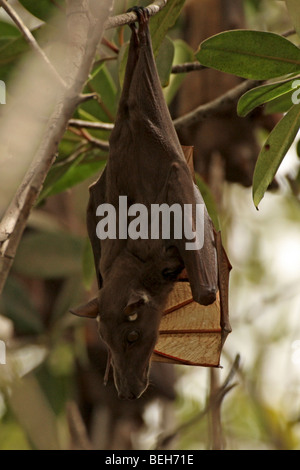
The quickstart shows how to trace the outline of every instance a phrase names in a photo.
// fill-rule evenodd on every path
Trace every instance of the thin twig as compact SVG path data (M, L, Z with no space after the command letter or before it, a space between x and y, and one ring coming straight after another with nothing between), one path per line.
M294 28L289 30L281 34L281 36L286 37L288 37L292 35L296 34L296 30Z
M155 448L157 450L164 448L173 439L180 433L188 429L193 425L197 423L206 416L210 409L212 404L211 401L208 400L204 408L200 412L184 423L178 426L177 429L167 435L161 436L158 439ZM240 357L241 356L237 355L231 367L229 372L222 385L218 389L215 396L217 402L221 403L229 391L236 386L236 383L230 385L229 383L231 382L235 374L238 372L240 363Z
M107 39L106 38L102 38L102 39L101 43L117 54L119 53L119 48L113 43Z
M87 151L88 151L89 148L89 144L85 142L81 144L80 145L72 154L71 153L68 157L58 161L53 164L53 168L63 167L64 166L73 162L81 155Z
M209 412L210 444L212 450L223 450L225 447L225 441L223 433L221 415L221 406L225 396L236 384L230 384L239 367L240 361L240 356L237 355L227 377L220 387L219 382L220 377L217 370L213 369L210 370L210 384L209 407Z
M105 29L109 29L121 26L132 23L137 21L137 17L136 13L132 11L128 13L117 15L108 19L105 25ZM149 16L152 16L156 14L163 8L166 6L168 0L156 0L151 4L147 6L147 8Z
M100 98L97 92L91 92L93 93L88 93L80 94L78 98L78 105L79 105L87 101L92 100L99 100Z
M17 13L8 2L4 0L0 0L0 4L13 21L20 31L26 41L29 45L35 52L43 61L47 66L50 71L58 82L65 88L66 84L53 65L48 58L44 51L40 47L29 29L23 22Z
M70 434L71 441L70 445L72 450L92 450L94 449L88 435L86 427L77 405L75 402L67 402L67 418L68 426Z
M87 86L91 92L96 94L96 98L98 103L104 112L107 116L109 120L113 121L114 117L113 115L105 104L101 97L95 90L90 80L87 84Z
M190 72L195 71L199 71L209 68L205 66L204 66L198 62L189 62L180 64L176 65L173 65L171 71L172 74L177 74Z
M247 91L261 84L260 81L247 80L207 104L201 105L194 110L174 120L173 122L177 131L185 127L187 127L197 122L199 122L224 111L232 107L236 102L239 97ZM114 124L101 122L95 122L76 119L71 119L68 124L74 127L87 128L98 130L105 130L109 131L114 128Z
M221 420L221 407L222 401L218 399L218 393L220 388L219 381L219 376L218 371L210 368L210 380L209 409L208 429L209 429L208 436L209 434L209 445L211 450L224 450L224 441L222 425Z
M110 123L100 122L87 121L78 119L70 119L68 125L73 127L80 128L89 128L95 130L105 130L110 131L114 128L114 124Z
M81 134L86 140L88 142L94 146L99 148L102 150L109 151L109 145L107 141L104 141L96 138L90 135L86 130L82 129L80 130Z

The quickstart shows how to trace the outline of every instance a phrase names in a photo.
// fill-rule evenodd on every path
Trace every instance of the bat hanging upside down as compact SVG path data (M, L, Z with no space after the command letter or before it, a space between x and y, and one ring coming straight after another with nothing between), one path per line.
M229 265L219 234L215 233L212 222L205 207L202 196L194 183L165 102L154 59L148 25L149 16L146 8L134 7L138 20L138 28L134 23L130 25L132 32L124 83L114 128L110 137L110 152L106 167L98 181L91 186L87 217L87 227L93 251L99 290L98 297L87 304L84 309L79 308L72 313L92 318L99 317L99 332L108 349L108 367L112 364L115 384L120 398L132 399L140 397L147 387L150 359L157 340L161 316L168 296L179 274L185 269L190 283L194 300L203 305L214 303L218 289L226 312ZM168 238L162 236L161 229L158 237L129 237L121 226L122 212L120 197L125 197L130 208L145 207L151 214L151 207L166 204L170 208L190 209L188 219L182 217L182 227L174 226ZM117 228L113 237L98 237L99 207L105 208L115 207ZM186 236L186 220L199 243L192 249L188 248L191 238ZM197 223L197 207L202 207L202 224ZM150 216L143 220L151 230L154 223ZM230 328L225 314L226 326Z

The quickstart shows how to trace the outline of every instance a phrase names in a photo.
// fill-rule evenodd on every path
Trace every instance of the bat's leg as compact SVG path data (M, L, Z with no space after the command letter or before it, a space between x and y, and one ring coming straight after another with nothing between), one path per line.
M125 75L122 92L120 100L119 109L122 116L123 112L127 117L128 110L127 108L130 89L132 79L137 62L139 53L139 44L138 29L134 22L129 25L132 31L132 34L129 47L128 56ZM127 11L133 10L132 8Z
M130 27L132 31L133 39L134 42L136 47L138 47L139 43L138 30L137 25L134 23L136 22L133 22L129 24L129 28ZM137 11L139 7L132 7L127 10L127 13L134 11L138 15Z
M131 8L127 11L134 11L136 14L138 19L139 27L137 35L138 35L138 40L144 43L146 42L145 38L146 38L148 32L149 14L148 9L145 7L135 6ZM132 24L135 24L133 23L129 25L131 27Z

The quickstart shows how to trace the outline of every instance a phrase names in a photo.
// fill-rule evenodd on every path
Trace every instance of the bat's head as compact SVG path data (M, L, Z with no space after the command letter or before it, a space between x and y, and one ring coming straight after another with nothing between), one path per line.
M120 306L118 299L115 303L112 299L117 295L117 291L111 296L109 291L103 289L100 296L100 309L103 313L100 316L99 328L100 336L106 344L109 350L114 376L114 381L120 398L132 399L139 398L148 385L149 366L152 352L156 343L160 318L160 309L153 302L149 295L146 291L134 291L128 292L128 296L124 296L124 300Z
M100 315L99 328L100 336L108 347L114 374L114 381L120 398L131 399L139 398L147 388L151 356L158 338L159 326L162 312L173 282L182 268L182 263L166 261L161 256L161 261L150 259L142 260L128 252L118 258L105 278L99 296L99 309Z

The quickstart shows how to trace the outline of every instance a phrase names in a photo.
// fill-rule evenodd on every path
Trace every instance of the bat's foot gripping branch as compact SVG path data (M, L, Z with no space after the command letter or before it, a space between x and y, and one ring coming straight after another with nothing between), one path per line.
M149 17L149 12L147 8L139 6L135 6L127 10L127 12L131 12L132 11L136 13L138 20L139 25L139 29L137 31L137 28L134 22L129 24L130 27L134 33L140 40L145 37L146 37L146 33L148 29Z

